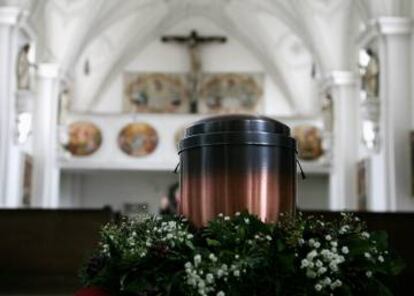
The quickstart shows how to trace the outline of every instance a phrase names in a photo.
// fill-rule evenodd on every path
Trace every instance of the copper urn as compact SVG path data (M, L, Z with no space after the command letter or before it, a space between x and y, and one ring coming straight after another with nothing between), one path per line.
M184 137L179 144L180 166L180 192L179 211L197 226L205 226L209 221L220 213L227 215L232 215L236 212L246 210L268 222L275 221L281 212L291 213L295 209L296 201L296 142L290 135L290 128L280 122L266 117L245 115L230 115L213 117L196 122L186 129Z

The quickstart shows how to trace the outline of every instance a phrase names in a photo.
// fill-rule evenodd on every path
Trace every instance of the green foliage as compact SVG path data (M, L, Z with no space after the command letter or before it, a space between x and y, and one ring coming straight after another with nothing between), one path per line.
M294 217L280 215L278 224L266 224L256 217L245 212L237 213L232 217L220 215L204 229L192 228L185 219L178 217L152 217L140 222L126 219L119 224L111 224L102 228L100 246L81 271L81 277L85 286L95 286L107 289L113 295L175 295L260 296L281 295L286 296L315 295L392 295L390 289L392 277L398 274L403 266L401 260L389 251L387 233L380 232L368 233L365 224L352 215L342 214L338 220L326 221L321 217L311 217L305 218L300 214Z

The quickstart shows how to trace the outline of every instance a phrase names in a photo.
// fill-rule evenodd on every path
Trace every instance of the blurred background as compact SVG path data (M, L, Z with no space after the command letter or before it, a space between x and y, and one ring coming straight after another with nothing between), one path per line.
M108 205L112 211L129 215L156 213L176 196L178 177L174 170L178 162L177 145L186 126L199 119L214 115L236 113L264 115L287 123L298 142L299 160L307 176L305 180L298 178L298 206L303 210L410 211L414 209L412 168L413 160L413 60L412 20L414 16L414 4L407 0L114 0L0 0L0 206L3 231L31 226L46 229L58 237L77 230L78 257L93 239L99 225L111 217L108 211L88 212L84 209L101 209ZM34 211L22 220L17 218L22 209L58 209L52 218L40 219ZM52 244L60 242L63 251L65 243L46 234ZM90 240L84 245L80 243L82 235ZM89 212L91 218L83 220L82 215ZM22 239L22 246L31 240Z
M393 211L413 209L411 169L412 91L411 33L414 5L404 0L363 1L339 0L286 1L176 0L38 0L0 1L0 97L0 177L1 183L0 206L7 208L92 208L107 205L116 210L157 212L162 198L175 186L178 177L172 173L178 161L176 146L186 126L198 119L216 114L243 113L266 115L288 124L298 141L299 157L308 179L299 182L298 203L302 209Z

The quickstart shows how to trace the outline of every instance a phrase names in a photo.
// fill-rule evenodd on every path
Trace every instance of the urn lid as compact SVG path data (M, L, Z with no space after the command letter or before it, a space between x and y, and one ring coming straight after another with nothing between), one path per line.
M264 116L244 115L228 115L224 116L219 116L211 117L197 121L186 129L184 137L179 144L179 153L187 149L205 146L220 145L243 144L277 146L291 149L296 151L296 141L290 135L290 128L286 125L276 120Z
M192 136L197 134L201 134L223 132L262 132L279 134L289 136L290 134L290 128L286 125L278 121L265 116L243 115L227 115L223 116L217 116L204 119L198 121L186 129L185 136L186 137Z

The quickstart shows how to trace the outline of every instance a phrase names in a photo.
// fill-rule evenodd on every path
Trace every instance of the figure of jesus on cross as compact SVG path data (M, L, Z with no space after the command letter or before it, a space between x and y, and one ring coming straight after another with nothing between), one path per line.
M227 40L227 38L223 36L201 36L193 29L188 36L174 35L164 36L161 38L162 42L173 42L187 46L189 52L190 62L189 81L190 79L190 113L197 113L197 99L198 93L199 83L201 76L202 70L202 66L200 54L200 46L205 45L211 43L225 43Z

